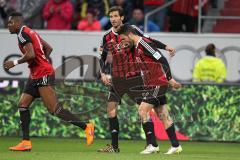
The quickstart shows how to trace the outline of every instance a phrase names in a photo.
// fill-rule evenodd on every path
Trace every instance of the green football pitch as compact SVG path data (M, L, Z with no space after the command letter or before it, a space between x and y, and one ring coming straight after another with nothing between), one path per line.
M139 153L143 148L145 144L145 141L122 140L120 142L120 146L121 152L117 154L111 153L99 153L95 151L107 144L110 140L96 140L92 146L88 147L85 144L85 139L69 139L65 138L60 139L54 138L32 138L33 146L33 150L30 152L13 152L8 150L8 147L15 144L19 142L19 138L5 137L0 137L0 160L96 160L141 160L145 159L150 160L216 160L240 160L240 143L217 143L195 142L181 142L183 148L183 152L179 155L164 155L163 153L168 149L169 145L169 141L159 141L158 143L160 146L160 153L156 154L148 155L140 155Z

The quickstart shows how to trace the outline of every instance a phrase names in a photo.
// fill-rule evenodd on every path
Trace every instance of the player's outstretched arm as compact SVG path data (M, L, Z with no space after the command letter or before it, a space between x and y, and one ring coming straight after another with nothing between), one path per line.
M53 47L52 49L51 45L41 38L40 40L43 46L43 50L46 56L49 57L53 50Z
M32 44L33 43L28 43L24 45L23 49L25 50L25 54L19 59L12 61L6 61L4 64L4 68L8 69L12 68L18 64L24 63L36 57L35 56L34 50Z
M107 52L101 47L100 48L100 61L99 59L100 65L100 69L101 79L104 84L108 86L109 85L111 85L111 79L107 73L105 73L106 68L109 67L111 67L106 65L107 56Z
M151 57L161 63L164 71L166 75L166 77L168 81L172 79L171 71L170 66L167 60L161 52L155 47L150 43L148 43L142 38L140 41L140 43L144 50L144 54L145 54Z
M176 49L173 47L169 45L167 45L163 43L158 40L155 39L151 37L146 34L144 34L144 32L140 30L137 26L133 25L132 26L135 30L136 34L139 36L144 37L151 40L156 46L157 48L162 49L168 51L171 57L175 55Z

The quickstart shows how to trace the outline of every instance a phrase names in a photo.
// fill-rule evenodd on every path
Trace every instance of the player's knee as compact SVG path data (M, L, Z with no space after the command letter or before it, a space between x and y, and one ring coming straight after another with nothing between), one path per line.
M148 115L147 111L143 109L139 109L138 112L141 119L146 119L147 115Z
M109 118L112 118L117 116L117 104L113 103L109 103L107 109L107 113Z
M20 101L18 104L18 108L28 108L29 107L29 103L28 103L25 101Z
M164 113L160 113L159 116L161 120L165 120L166 121L167 120L169 116L168 113L162 112Z
M117 110L115 109L111 109L113 110L108 110L108 117L111 118L118 116L117 115Z

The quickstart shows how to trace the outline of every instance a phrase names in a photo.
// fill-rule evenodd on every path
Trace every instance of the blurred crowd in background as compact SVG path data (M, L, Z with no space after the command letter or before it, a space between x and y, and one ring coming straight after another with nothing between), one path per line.
M109 8L116 5L121 6L124 10L125 22L133 24L144 30L144 16L145 14L172 0L0 0L0 28L5 28L8 16L11 12L16 11L22 12L28 26L34 29L64 30L100 31L109 29L111 26L108 15ZM196 32L197 28L198 8L198 0L178 0L169 7L158 12L150 17L147 26L149 32L158 32L162 31L167 32ZM216 7L216 0L202 0L202 7L203 14L208 10L206 9Z

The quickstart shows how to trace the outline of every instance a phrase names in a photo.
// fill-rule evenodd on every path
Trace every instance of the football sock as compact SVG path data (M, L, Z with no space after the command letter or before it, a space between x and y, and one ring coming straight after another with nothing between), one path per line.
M170 127L166 129L167 134L170 140L173 147L178 147L179 145L178 139L177 139L175 131L174 122Z
M156 139L154 131L154 126L152 121L147 121L149 122L142 123L144 132L145 132L146 138L147 140L147 144L151 144L155 147L159 146L158 145L156 141Z
M55 112L55 115L61 119L72 124L77 126L83 129L84 130L85 130L87 126L86 123L79 121L81 120L69 111L65 109L61 106L60 106L58 107L57 108Z
M110 130L111 133L112 143L111 143L114 149L117 149L118 147L118 140L119 126L119 122L117 116L113 118L109 118L109 122Z
M30 118L30 112L28 108L26 107L19 107L20 118L21 128L22 128L23 140L28 140L30 139L29 134L29 128L31 116Z

